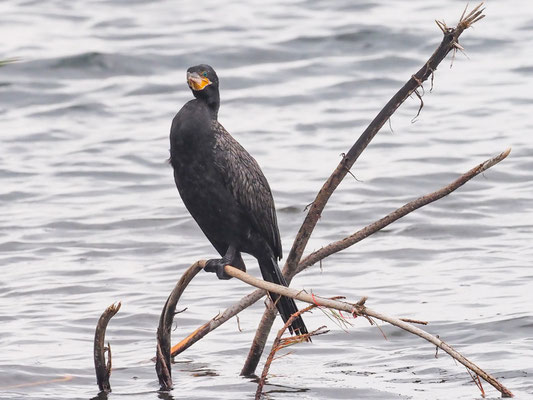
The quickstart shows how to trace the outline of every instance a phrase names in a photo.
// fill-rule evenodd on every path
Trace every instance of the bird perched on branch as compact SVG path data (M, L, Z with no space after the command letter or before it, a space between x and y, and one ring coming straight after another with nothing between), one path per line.
M204 270L216 273L219 279L231 278L223 270L227 264L246 271L241 252L247 253L257 258L263 278L267 281L288 286L276 262L282 258L282 249L274 202L269 185L257 162L225 129L217 120L220 103L218 76L210 65L199 65L187 69L187 82L195 98L185 104L172 121L170 137L170 161L173 168L176 186L187 209L222 258L209 260ZM269 292L285 322L298 310L293 299ZM290 332L304 335L307 330L302 318L298 317L291 325Z

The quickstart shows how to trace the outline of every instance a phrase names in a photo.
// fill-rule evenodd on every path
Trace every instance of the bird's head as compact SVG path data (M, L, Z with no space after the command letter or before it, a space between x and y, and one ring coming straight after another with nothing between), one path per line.
M196 66L190 67L187 71L187 83L196 98L203 98L208 99L216 94L218 98L218 83L219 83L217 74L211 66L205 64L201 64Z

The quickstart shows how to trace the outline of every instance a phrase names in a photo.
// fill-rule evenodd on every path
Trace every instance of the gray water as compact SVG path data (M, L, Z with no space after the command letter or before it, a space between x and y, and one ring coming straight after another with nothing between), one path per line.
M0 68L0 264L0 399L92 399L98 392L93 371L92 342L97 318L108 305L120 299L124 306L109 325L107 337L113 347L112 399L253 399L256 383L238 376L264 306L262 300L240 315L240 331L234 318L178 357L173 369L176 388L168 395L159 394L153 361L157 319L168 294L186 266L215 254L179 199L167 161L169 125L175 113L191 96L185 82L185 68L198 63L213 64L221 79L221 123L257 158L272 186L286 255L305 215L302 211L351 145L392 94L421 66L442 39L434 18L455 24L465 5L465 1L255 1L243 2L8 0L0 3L0 59L18 57L19 62ZM487 2L486 18L461 37L468 57L460 54L443 62L436 73L432 93L427 82L422 114L412 123L420 102L410 98L376 137L356 165L332 197L309 244L308 252L345 236L419 196L437 189L482 161L512 146L510 157L443 200L411 214L364 241L297 276L292 285L323 295L369 296L368 306L388 314L431 321L426 329L457 348L525 400L533 395L532 237L533 233L532 140L533 7L517 1ZM464 368L420 338L383 324L387 340L362 317L346 332L317 311L305 317L309 328L327 325L331 333L291 349L294 353L274 362L266 389L271 399L470 399L481 396ZM177 317L174 343L251 290L238 280L221 281L203 272L192 282L180 304L189 309ZM255 261L247 258L249 273L260 275ZM489 399L499 394L485 383Z

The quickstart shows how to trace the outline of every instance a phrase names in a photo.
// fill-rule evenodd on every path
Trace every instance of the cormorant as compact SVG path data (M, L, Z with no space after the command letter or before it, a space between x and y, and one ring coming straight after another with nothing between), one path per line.
M216 273L219 279L231 279L224 271L224 265L231 265L245 272L246 268L241 256L241 251L257 258L263 278L267 281L288 286L278 266L277 260L282 258L282 250L273 197L268 183L255 159L233 138L217 120L220 103L218 76L210 65L199 65L187 69L187 82L195 98L185 104L173 119L170 134L170 162L173 168L176 186L187 209L222 258L209 260L204 270ZM285 322L297 309L294 299L269 293ZM290 333L308 333L304 321L300 317L291 324Z

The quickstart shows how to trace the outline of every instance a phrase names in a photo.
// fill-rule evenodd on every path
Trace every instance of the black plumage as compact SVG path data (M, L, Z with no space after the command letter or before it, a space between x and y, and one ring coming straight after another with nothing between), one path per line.
M170 136L170 159L177 188L185 205L206 236L223 258L208 261L205 270L216 273L220 279L230 279L224 272L224 266L229 264L241 269L246 269L240 252L248 253L257 258L263 278L268 281L288 286L278 266L277 260L282 258L282 249L273 197L268 183L257 162L224 128L217 120L220 103L218 78L214 70L208 65L199 65L188 69L187 80L195 98L184 105L173 119ZM285 322L298 309L293 299L269 293ZM308 333L301 316L292 323L291 332Z

